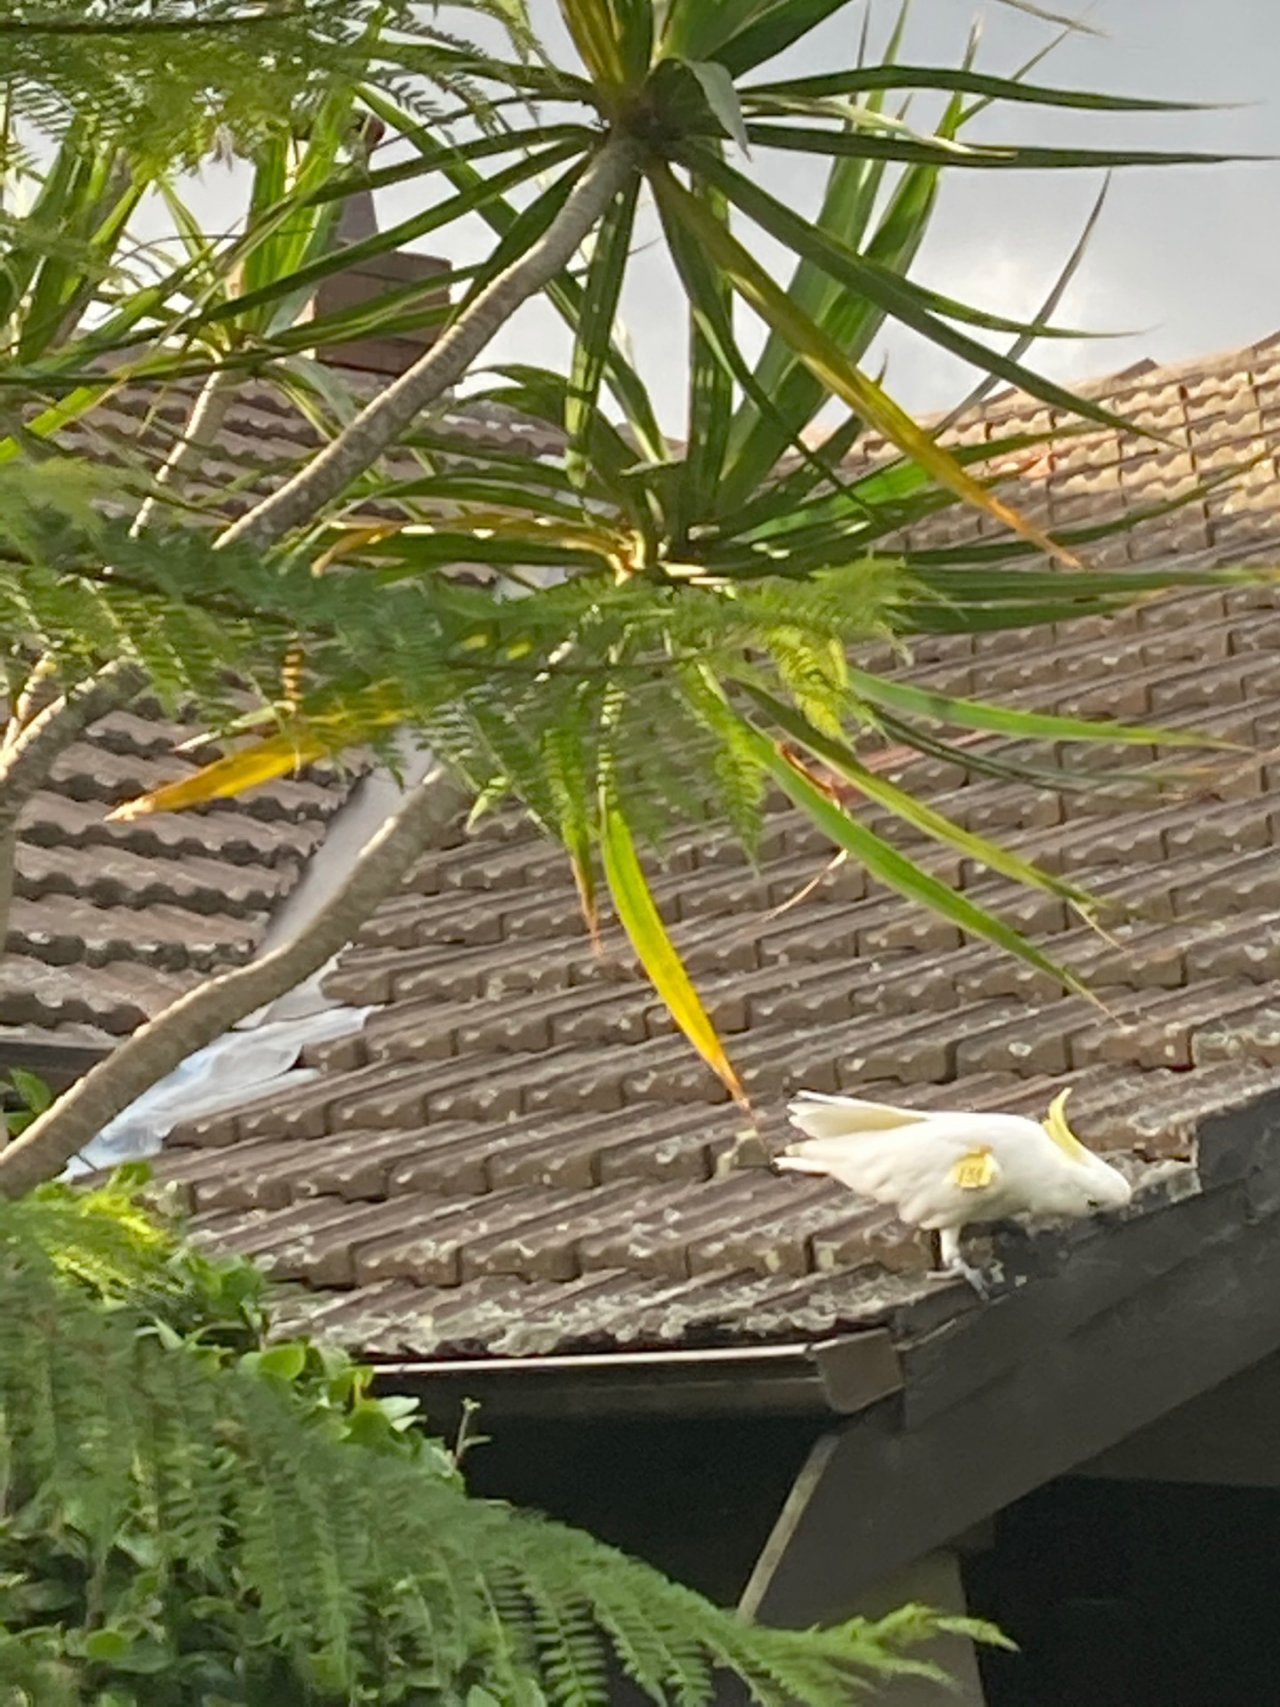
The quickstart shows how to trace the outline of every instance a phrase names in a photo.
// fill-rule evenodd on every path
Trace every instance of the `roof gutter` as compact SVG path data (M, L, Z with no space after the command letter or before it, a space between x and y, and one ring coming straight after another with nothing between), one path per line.
M662 1416L846 1416L856 1414L902 1390L904 1374L890 1332L880 1329L818 1341L766 1346L485 1359L373 1361L379 1390L413 1391L422 1397L435 1419L470 1402L481 1404L486 1419L616 1420Z

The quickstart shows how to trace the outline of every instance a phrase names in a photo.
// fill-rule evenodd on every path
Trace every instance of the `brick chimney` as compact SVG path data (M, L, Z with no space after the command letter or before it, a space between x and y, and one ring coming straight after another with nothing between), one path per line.
M418 253L388 251L356 263L324 280L316 295L314 311L317 317L345 310L450 271L447 261ZM316 357L326 365L389 376L401 374L435 341L439 327L431 325L390 335L373 331L361 339L316 349ZM372 193L363 189L345 200L336 233L336 247L357 243L378 232ZM448 301L448 287L442 286L434 300Z

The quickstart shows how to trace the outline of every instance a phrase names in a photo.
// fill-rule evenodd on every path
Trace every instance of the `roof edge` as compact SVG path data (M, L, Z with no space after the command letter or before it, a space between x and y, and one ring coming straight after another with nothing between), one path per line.
M661 1416L852 1416L901 1391L904 1373L889 1330L873 1329L820 1341L738 1347L468 1360L370 1360L379 1390L417 1390L428 1403L434 1422L469 1402L480 1404L487 1420L617 1420Z

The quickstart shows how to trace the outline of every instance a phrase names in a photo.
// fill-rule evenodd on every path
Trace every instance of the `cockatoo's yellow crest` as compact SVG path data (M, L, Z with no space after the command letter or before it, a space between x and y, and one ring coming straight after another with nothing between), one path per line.
M1071 1092L1069 1088L1060 1093L1051 1103L1047 1116L1042 1124L1049 1137L1065 1154L1074 1158L1091 1154L1072 1131L1066 1119L1064 1109Z

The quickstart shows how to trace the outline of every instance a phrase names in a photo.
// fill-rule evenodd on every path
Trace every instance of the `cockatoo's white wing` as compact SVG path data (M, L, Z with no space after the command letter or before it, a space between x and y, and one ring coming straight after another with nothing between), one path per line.
M809 1138L818 1139L843 1136L862 1131L881 1131L924 1122L929 1116L917 1111L846 1096L837 1096L804 1091L788 1105L791 1122Z
M993 1118L974 1114L937 1114L906 1110L846 1098L817 1100L808 1096L791 1104L791 1119L807 1136L777 1158L781 1168L828 1175L856 1192L893 1207L904 1221L930 1229L961 1225L1001 1213L1005 1191L1004 1172L990 1142Z

